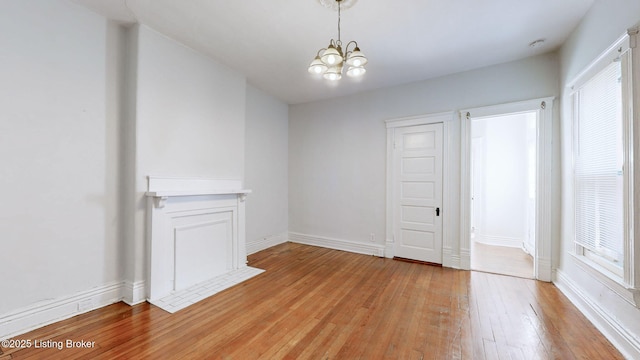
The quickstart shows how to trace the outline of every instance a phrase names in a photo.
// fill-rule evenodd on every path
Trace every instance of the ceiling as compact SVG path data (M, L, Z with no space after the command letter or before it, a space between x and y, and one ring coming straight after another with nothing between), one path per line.
M138 22L202 52L246 76L250 84L290 104L303 103L413 82L514 60L555 50L562 44L591 6L594 0L407 0L401 1L361 0L342 12L341 32L343 44L354 39L369 59L366 75L358 80L346 77L334 84L307 73L307 67L319 49L327 46L331 38L337 38L337 12L322 5L316 0L72 0L110 18L127 24ZM528 44L538 39L545 39L544 45L531 48Z

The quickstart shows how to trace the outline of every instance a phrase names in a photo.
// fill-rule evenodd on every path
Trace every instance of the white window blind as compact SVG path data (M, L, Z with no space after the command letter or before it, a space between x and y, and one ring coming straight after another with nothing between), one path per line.
M575 199L576 243L586 249L602 257L617 267L623 267L624 240L623 225L623 156L621 67L620 62L613 62L597 74L575 93L576 114L575 185Z

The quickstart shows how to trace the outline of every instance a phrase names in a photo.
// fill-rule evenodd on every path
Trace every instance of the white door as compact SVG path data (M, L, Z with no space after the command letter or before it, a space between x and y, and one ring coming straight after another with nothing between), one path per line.
M440 264L442 263L442 144L443 123L397 128L394 135L394 154L395 220L394 227L395 243L394 256L399 257Z

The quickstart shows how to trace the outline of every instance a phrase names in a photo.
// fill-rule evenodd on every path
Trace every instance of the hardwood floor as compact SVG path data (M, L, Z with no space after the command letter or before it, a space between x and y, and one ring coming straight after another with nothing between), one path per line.
M119 303L35 330L17 338L34 341L94 341L93 348L3 349L0 359L147 359L253 359L571 359L623 359L620 354L552 284L525 279L478 272L462 271L288 243L249 256L250 265L267 270L263 274L172 315L147 303L132 307Z
M521 249L509 247L488 245L471 241L471 269L474 270L499 274L528 278L534 278L533 263L533 258Z

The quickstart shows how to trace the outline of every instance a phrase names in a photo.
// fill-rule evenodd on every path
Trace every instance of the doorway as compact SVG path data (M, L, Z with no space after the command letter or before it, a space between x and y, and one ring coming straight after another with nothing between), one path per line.
M480 117L471 119L471 133L470 182L471 198L470 221L471 269L475 270L534 279L535 230L536 226L536 162L537 146L536 141L537 115L534 111Z
M548 97L517 102L460 110L461 149L460 158L461 179L460 196L460 261L463 269L471 269L471 219L472 207L471 184L472 122L476 119L522 113L536 113L535 145L535 212L535 225L532 229L531 236L535 245L532 251L533 258L534 278L543 281L552 281L552 253L553 245L552 238L553 214L557 208L556 200L552 198L552 190L554 185L553 170L554 166L553 157L552 135L553 117L553 97Z

